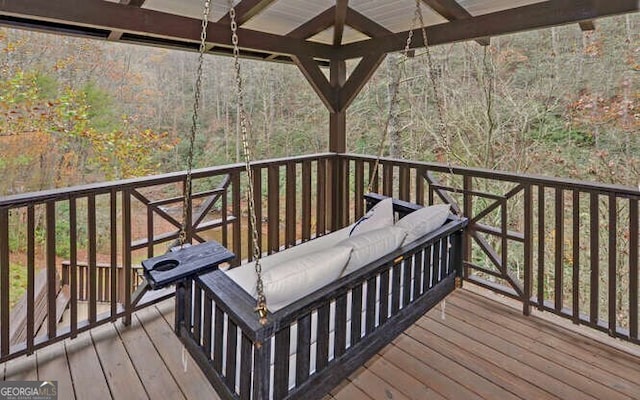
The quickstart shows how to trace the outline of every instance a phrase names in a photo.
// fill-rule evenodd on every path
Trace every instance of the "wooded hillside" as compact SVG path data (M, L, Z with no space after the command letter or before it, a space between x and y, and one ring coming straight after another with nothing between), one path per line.
M462 165L568 177L636 186L640 183L640 14L597 20L597 31L582 33L577 25L496 38L485 48L474 42L432 47L433 77L431 81L425 49L406 59L403 55L390 56L348 111L348 148L350 152L376 154L397 79L399 88L385 153L408 159L447 161ZM186 149L191 116L197 54L5 29L0 31L0 175L0 195L185 169ZM327 147L328 113L295 66L246 60L242 63L255 159L325 151ZM239 157L235 94L231 58L206 57L201 127L197 140L196 165L205 166L235 162ZM438 102L449 140L438 133Z

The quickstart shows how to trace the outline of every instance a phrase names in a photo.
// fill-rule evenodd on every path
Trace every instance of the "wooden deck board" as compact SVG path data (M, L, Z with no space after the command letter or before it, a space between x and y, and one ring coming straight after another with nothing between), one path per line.
M114 398L125 398L133 400L149 398L129 357L121 340L112 340L117 338L117 332L114 324L108 324L91 332L92 339L109 387Z
M66 354L64 343L58 343L36 352L37 360L37 366L38 380L45 381L58 381L58 399L67 399L71 400L75 399L72 380Z
M89 332L80 335L72 341L65 342L67 358L69 362L70 370L76 398L81 399L97 398L102 399L107 399L112 398L107 382Z
M145 334L140 334L143 329L137 318L133 318L131 326L125 327L121 322L115 323L121 339L129 355L132 360L145 360L145 362L134 363L137 373L145 388L147 393L151 399L158 399L162 398L180 400L186 399L185 398L173 376L162 360L150 338Z
M205 398L213 400L219 399L217 394L194 360L190 357L188 353L184 353L186 361L186 370L182 362L183 352L183 345L173 332L171 325L167 322L158 308L154 307L150 307L141 311L136 314L144 329L155 344L159 354L168 368L187 399L192 399ZM173 316L173 308L164 306L164 312ZM168 318L169 322L173 318Z
M601 398L614 399L629 399L640 394L640 386L627 381L603 369L598 369L587 363L577 362L567 362L567 355L560 352L524 335L507 329L495 330L491 332L482 329L490 329L493 323L476 316L472 313L459 307L455 313L455 319L461 319L480 330L494 336L493 342L498 344L505 352L513 351L514 347L518 347L529 353L524 357L530 360L535 359L547 367L545 372L556 376L567 382L578 382L574 386L589 393L593 393ZM610 365L612 369L617 369L615 365Z
M325 396L323 400L475 399L479 400L556 399L575 398L640 399L640 358L540 318L522 316L518 310L466 290L456 292L448 298L445 319L441 318L440 308L431 311L363 366ZM20 358L0 365L0 378L12 380L21 379L58 380L61 398L69 399L100 398L108 399L159 398L168 399L219 398L191 357L187 355L187 371L182 364L182 345L173 332L173 301L168 301L133 314L132 325L126 328L121 322L97 328L91 332L38 351L35 355Z

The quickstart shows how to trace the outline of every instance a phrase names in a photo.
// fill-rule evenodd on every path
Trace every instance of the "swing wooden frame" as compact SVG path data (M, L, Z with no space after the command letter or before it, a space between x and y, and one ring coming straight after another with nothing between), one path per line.
M455 289L461 282L463 259L463 232L468 220L452 215L442 227L297 301L267 316L267 323L263 326L255 315L255 299L239 286L222 271L218 270L188 280L184 285L185 295L177 296L175 332L221 396L227 399L317 399L323 396ZM401 217L422 207L415 204L394 200L394 211ZM368 208L385 197L378 195L366 195ZM310 339L315 325L315 343ZM295 377L293 386L289 376ZM315 358L315 365L309 364Z

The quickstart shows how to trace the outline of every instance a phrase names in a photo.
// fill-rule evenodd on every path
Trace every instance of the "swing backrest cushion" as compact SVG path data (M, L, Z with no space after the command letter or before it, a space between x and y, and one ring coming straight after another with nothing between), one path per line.
M391 197L386 199L378 203L354 224L349 235L352 237L361 234L381 228L392 226L394 223L393 205Z
M352 249L344 246L334 246L329 249L311 252L301 256L274 263L270 260L271 256L264 259L262 264L263 272L263 282L268 308L271 312L277 311L339 278L349 259ZM254 267L254 263L250 263L226 272L228 276L253 297L257 297L256 284L257 278Z
M407 234L402 245L408 244L442 226L449 215L450 209L450 205L446 204L441 204L425 207L410 214L399 220L395 225L395 227L402 228Z
M353 236L341 242L339 245L354 248L349 260L342 273L342 277L357 270L362 267L390 253L400 247L407 233L404 229L390 226Z

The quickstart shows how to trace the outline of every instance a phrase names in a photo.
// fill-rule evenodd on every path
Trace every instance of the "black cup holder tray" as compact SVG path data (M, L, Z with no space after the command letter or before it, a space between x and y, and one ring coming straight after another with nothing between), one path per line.
M214 241L210 241L190 246L159 256L142 261L142 265L145 277L150 287L154 290L163 288L188 278L197 276L213 270L217 269L219 264L229 261L236 256L231 252L220 244Z

